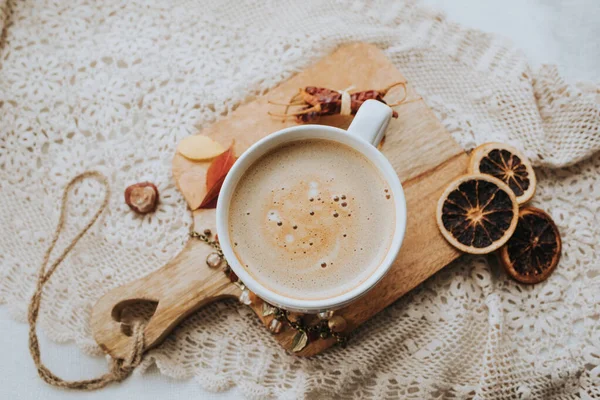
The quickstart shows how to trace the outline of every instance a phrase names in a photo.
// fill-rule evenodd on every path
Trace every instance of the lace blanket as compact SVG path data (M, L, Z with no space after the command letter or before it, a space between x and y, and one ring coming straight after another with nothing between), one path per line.
M183 248L192 219L170 173L171 160L178 141L232 112L237 106L275 86L346 42L365 41L377 44L412 83L459 143L467 149L487 140L506 141L522 149L535 163L540 184L533 204L553 215L564 239L563 257L555 273L544 283L526 287L509 279L492 257L462 257L356 331L347 349L335 348L308 360L286 354L248 308L232 301L214 304L189 317L162 345L147 354L143 367L155 363L163 374L179 378L193 377L207 389L221 391L237 384L249 398L355 396L359 398L492 398L511 399L600 397L600 153L600 107L598 86L566 84L552 66L531 71L523 54L499 38L452 24L442 15L411 2L357 1L350 3L326 0L240 2L138 1L0 1L0 227L0 299L17 319L23 320L35 280L34 275L58 218L59 193L70 178L87 169L98 169L108 176L114 190L108 210L90 233L83 238L52 279L43 297L41 323L46 334L56 341L75 341L86 354L102 354L92 338L88 321L93 303L108 290L158 269ZM94 181L81 184L72 198L67 230L57 249L82 226L103 197ZM157 212L141 217L129 212L121 193L128 184L144 180L157 183L162 201Z

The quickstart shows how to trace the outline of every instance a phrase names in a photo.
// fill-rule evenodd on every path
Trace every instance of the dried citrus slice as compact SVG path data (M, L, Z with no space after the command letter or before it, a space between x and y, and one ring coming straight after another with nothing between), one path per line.
M559 232L551 217L545 211L532 207L525 207L520 210L517 228L507 244L500 249L499 253L500 259L508 274L516 280L523 283L537 283L543 281L551 274L558 264L561 254L561 240Z
M513 233L516 227L518 218L518 205L515 195L508 186L498 179L488 175L479 174L461 176L449 185L442 195L438 203L437 214L437 223L442 234L448 242L461 251L474 254L484 254L492 252L506 243Z
M486 143L474 149L471 154L469 169L470 173L481 173L491 175L501 180L508 185L515 194L519 204L524 204L532 198L536 189L536 179L534 171L530 162L525 156L516 149L508 145L500 143Z

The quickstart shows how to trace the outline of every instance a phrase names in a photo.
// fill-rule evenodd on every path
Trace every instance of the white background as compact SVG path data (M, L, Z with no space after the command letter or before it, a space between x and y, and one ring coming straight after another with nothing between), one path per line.
M573 82L580 80L600 82L600 0L463 0L423 0L428 4L446 12L449 18L466 26L500 34L510 39L527 54L534 69L543 64L557 64L564 77ZM208 393L193 381L178 381L162 376L154 368L139 376L135 375L123 383L90 393L74 392L55 389L45 384L38 378L27 348L27 325L13 321L9 316L6 307L0 307L0 399L108 399L139 398L168 400L173 399L240 399L240 394L236 389L223 393ZM92 358L82 355L74 345L59 345L47 341L41 333L41 345L44 359L49 367L60 376L69 379L78 379L96 377L106 371L106 361L102 358Z

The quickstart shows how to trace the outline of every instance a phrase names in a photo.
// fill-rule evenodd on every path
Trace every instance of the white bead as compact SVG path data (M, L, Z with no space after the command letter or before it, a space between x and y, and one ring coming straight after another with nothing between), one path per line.
M211 268L216 268L220 265L222 260L221 256L219 256L219 254L215 252L214 252L212 253L211 253L207 256L206 261L207 265Z
M276 319L273 319L270 323L268 327L268 328L272 333L276 334L280 332L282 328L283 325L282 322Z
M333 316L334 312L330 310L328 311L323 311L318 313L317 315L320 320L328 320Z
M247 290L243 290L239 298L240 303L247 305L251 305L252 303L250 299L250 294L249 290L245 289Z

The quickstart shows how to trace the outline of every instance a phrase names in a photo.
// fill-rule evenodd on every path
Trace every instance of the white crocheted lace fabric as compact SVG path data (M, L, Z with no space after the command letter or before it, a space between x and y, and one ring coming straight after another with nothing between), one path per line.
M562 259L555 273L544 283L529 287L511 281L492 258L463 256L356 331L347 349L334 348L308 361L285 353L248 308L234 302L213 303L186 320L161 346L149 352L142 366L156 364L162 373L177 378L193 377L206 389L220 391L236 385L250 398L278 397L437 398L561 399L600 397L600 153L600 107L598 86L566 84L552 66L531 72L523 54L501 39L448 22L445 17L412 3L373 1L338 2L329 0L239 2L143 1L122 0L0 1L0 227L0 299L17 319L24 320L38 265L57 222L59 196L66 182L83 170L98 169L109 177L113 190L109 209L88 235L83 238L52 279L42 300L41 324L46 334L56 341L75 341L87 354L102 354L92 338L88 321L93 303L110 289L156 270L183 248L192 219L171 175L171 161L178 141L221 118L252 97L263 93L346 42L361 41L376 43L409 79L454 137L465 149L490 140L509 142L523 150L535 163L540 184L533 204L552 214L565 241ZM103 197L96 182L83 182L72 197L67 230L57 247L61 248L85 222ZM122 191L128 184L149 179L158 186L162 200L156 214L137 216L123 203Z

